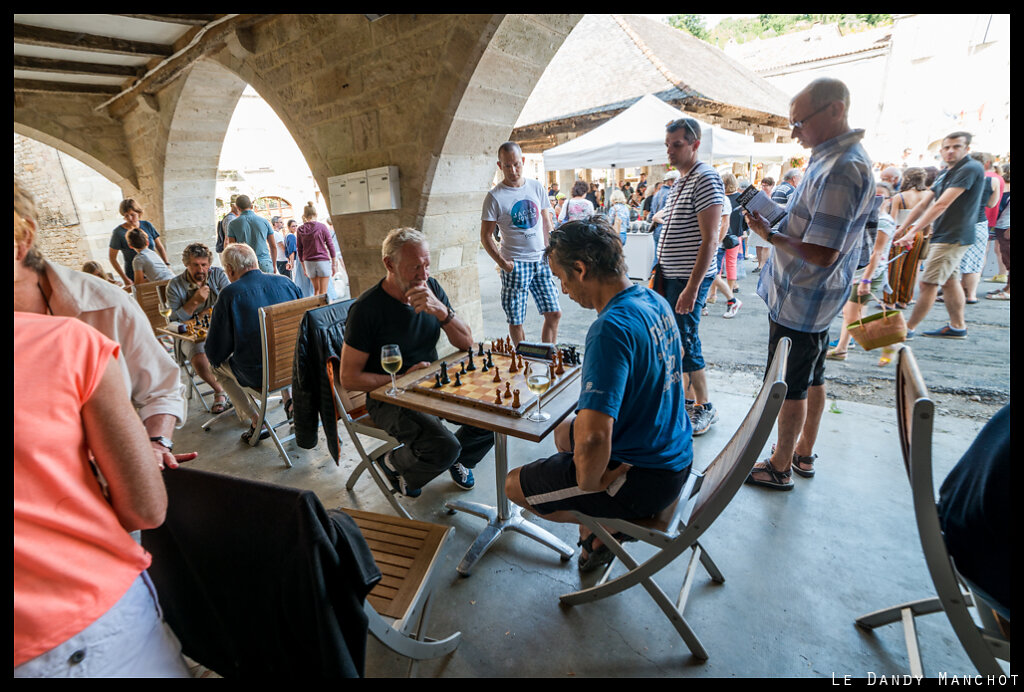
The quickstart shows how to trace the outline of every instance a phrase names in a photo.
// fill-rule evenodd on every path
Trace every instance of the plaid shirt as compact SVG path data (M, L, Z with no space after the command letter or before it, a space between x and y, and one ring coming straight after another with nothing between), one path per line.
M771 319L778 324L801 332L816 333L826 330L848 297L852 279L859 258L862 235L875 193L871 161L860 143L865 131L857 129L849 131L814 147L805 176L789 201L787 215L776 229L784 235L839 251L839 258L828 267L820 267L795 256L774 250L760 276L757 291L767 305Z

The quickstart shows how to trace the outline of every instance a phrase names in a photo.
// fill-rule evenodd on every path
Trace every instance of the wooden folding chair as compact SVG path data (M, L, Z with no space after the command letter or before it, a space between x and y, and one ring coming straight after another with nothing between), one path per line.
M356 483L363 472L368 472L371 478L385 496L397 514L407 519L411 519L410 515L398 500L397 493L383 476L374 462L391 450L401 447L401 443L375 424L370 417L365 406L366 394L349 392L342 387L340 380L340 361L335 358L328 361L327 366L328 377L331 383L333 397L335 404L335 414L341 422L360 458L360 462L350 475L346 484L346 489L352 492ZM381 443L368 452L359 436L365 436Z
M425 634L429 617L436 569L448 538L454 533L454 529L436 524L345 508L344 512L355 521L367 542L383 577L367 597L365 609L370 633L387 647L410 659L410 675L416 661L442 657L454 651L462 637L460 631L440 640L428 639Z
M901 451L910 486L920 541L929 572L935 588L936 597L913 601L864 615L856 619L856 625L869 630L902 620L912 676L924 676L924 671L915 623L915 617L944 610L962 646L979 673L986 675L1004 675L998 659L1010 661L1010 642L1000 632L984 603L977 608L983 626L977 625L969 609L976 602L958 574L945 546L935 499L932 472L932 437L934 407L910 347L904 347L899 351L896 381L896 409Z
M242 388L259 410L254 429L260 431L267 419L267 410L271 395L291 385L293 372L293 363L299 328L305 311L328 304L327 295L319 295L259 308L263 373L261 390L242 386ZM282 444L293 439L295 434L282 438L277 435L276 428L287 423L287 419L274 425L266 425L271 437L287 467L293 466ZM253 434L250 439L249 446L255 446L259 441L259 434Z
M163 281L148 282L140 284L135 284L131 287L133 295L137 303L143 310L153 329L167 327L167 319L159 312L160 296L159 290L165 288L169 280L161 280Z
M651 519L636 521L590 517L573 511L579 521L597 535L629 571L610 580L615 561L609 564L595 586L559 597L562 602L571 606L612 596L641 583L669 619L694 656L702 660L709 658L707 652L684 618L683 613L698 563L702 564L714 582L724 583L724 577L698 540L725 508L748 476L768 440L787 390L784 378L791 341L783 336L779 343L761 389L747 414L726 446L703 472L692 471L676 502ZM687 550L692 551L677 601L673 603L652 577ZM640 565L610 532L621 532L659 549L657 553Z

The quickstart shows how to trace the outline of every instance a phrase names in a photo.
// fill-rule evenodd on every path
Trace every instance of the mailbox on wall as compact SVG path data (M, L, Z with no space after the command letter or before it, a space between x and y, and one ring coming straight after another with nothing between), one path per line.
M328 178L331 214L346 214L398 209L400 205L398 166L387 166L368 170L348 173Z

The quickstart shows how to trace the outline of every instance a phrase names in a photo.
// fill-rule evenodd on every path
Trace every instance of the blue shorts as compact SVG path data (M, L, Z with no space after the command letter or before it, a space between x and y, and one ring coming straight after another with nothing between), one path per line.
M686 280L666 278L665 283L666 298L673 311L680 333L683 352L682 369L684 373L701 370L705 367L698 330L701 317L701 312L705 306L707 293L715 277L711 276L703 279L697 294L693 310L685 315L675 312L675 306L678 299L687 284Z
M522 325L525 319L527 302L527 292L531 293L540 313L560 312L559 293L548 263L544 260L537 262L529 262L513 261L514 266L513 271L508 273L501 271L501 303L509 325Z

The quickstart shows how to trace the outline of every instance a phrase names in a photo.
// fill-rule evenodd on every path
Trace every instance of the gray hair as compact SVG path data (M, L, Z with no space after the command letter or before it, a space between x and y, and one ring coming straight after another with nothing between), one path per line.
M850 102L849 90L843 82L833 78L823 77L814 80L799 93L808 93L810 98L810 108L815 109L820 108L833 101L841 101L844 106L844 112L848 114ZM798 97L794 97L791 101L792 104Z
M783 175L783 180L787 182L791 182L795 178L802 175L802 171L798 168L791 168Z
M253 269L258 269L259 265L257 257L253 249L245 243L239 243L235 242L224 249L221 256L221 260L226 269L230 269L235 274L240 274Z
M394 228L386 236L382 246L382 258L390 258L392 263L396 263L401 250L406 244L413 243L424 246L428 246L427 236L420 231L410 227Z

